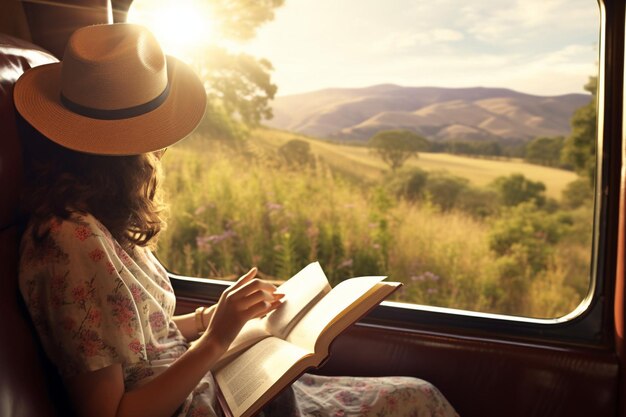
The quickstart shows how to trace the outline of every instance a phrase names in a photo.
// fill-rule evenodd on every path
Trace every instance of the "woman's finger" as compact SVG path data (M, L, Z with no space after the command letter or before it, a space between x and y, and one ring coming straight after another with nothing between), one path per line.
M253 305L263 301L270 303L276 300L273 294L265 291L256 291L244 297L239 301L239 310L245 310L249 309Z
M241 298L246 297L253 293L257 291L263 291L273 295L277 288L272 284L266 281L258 279L250 279L235 290L236 294L234 294L236 298Z
M279 300L270 302L262 301L257 303L248 308L247 312L250 318L255 318L260 317L279 307L283 302Z
M257 268L253 267L237 281L228 288L227 291L232 291L236 290L240 288L247 283L251 281L255 277L257 272Z

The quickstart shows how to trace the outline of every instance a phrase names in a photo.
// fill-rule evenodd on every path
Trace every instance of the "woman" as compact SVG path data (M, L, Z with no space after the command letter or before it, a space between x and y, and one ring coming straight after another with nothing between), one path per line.
M50 64L27 71L16 84L14 96L21 123L27 173L23 207L30 221L21 241L20 288L46 352L62 376L73 405L80 416L221 416L210 371L247 321L278 308L282 296L272 284L256 279L254 267L223 293L215 307L197 309L195 314L174 316L175 297L166 272L150 251L163 225L158 189L159 160L164 149L188 135L203 117L206 97L202 83L184 64L171 57L165 57L153 36L141 25L120 24L85 27L75 32L68 43L62 64ZM267 414L284 415L454 415L453 409L431 384L412 378L333 378L305 375L263 412Z

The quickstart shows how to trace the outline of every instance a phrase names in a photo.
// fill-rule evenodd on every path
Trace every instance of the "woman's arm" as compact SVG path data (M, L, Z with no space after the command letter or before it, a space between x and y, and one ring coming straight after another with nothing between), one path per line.
M67 385L69 393L78 415L93 417L162 417L171 416L204 376L227 349L247 321L265 314L279 306L282 295L275 293L276 288L271 284L254 278L257 269L253 269L231 287L224 291L215 307L207 329L193 346L171 365L168 369L146 384L130 392L125 392L122 367L119 363L94 372L82 374L68 381Z
M179 330L186 339L190 341L198 338L200 334L198 328L196 321L195 313L190 313L182 315L174 316L172 319L176 324ZM202 330L204 330L210 322L215 309L216 305L214 305L204 309L202 318L201 322L204 326Z

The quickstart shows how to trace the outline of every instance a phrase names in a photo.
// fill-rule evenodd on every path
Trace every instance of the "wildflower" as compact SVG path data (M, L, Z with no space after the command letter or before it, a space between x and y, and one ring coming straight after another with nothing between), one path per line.
M341 262L337 267L337 269L346 268L352 267L353 263L353 261L352 257Z
M267 203L266 206L269 211L278 211L283 209L283 205L282 205L278 203Z

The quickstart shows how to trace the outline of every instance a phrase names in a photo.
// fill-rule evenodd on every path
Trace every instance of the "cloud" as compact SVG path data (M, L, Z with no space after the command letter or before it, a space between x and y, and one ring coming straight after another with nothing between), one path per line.
M589 33L599 26L599 9L593 2L577 0L520 0L505 2L494 0L486 0L467 4L460 8L458 22L472 35L478 40L489 43L507 44L544 39L549 41L551 36L557 33L561 35L575 35L581 31Z
M400 51L420 46L428 46L445 43L462 41L465 37L463 33L459 31L447 28L436 28L426 31L422 31L416 32L407 30L395 32L389 34L383 38L375 42L371 47L376 51Z
M536 94L556 94L579 91L589 75L597 72L599 23L597 5L589 0L484 0L469 2L462 0L438 0L434 1L396 0L387 3L376 0L315 0L290 0L277 13L277 19L260 30L258 38L247 52L268 58L274 65L273 79L279 86L280 95L329 87L353 87L384 83L457 87L478 85L506 87Z

